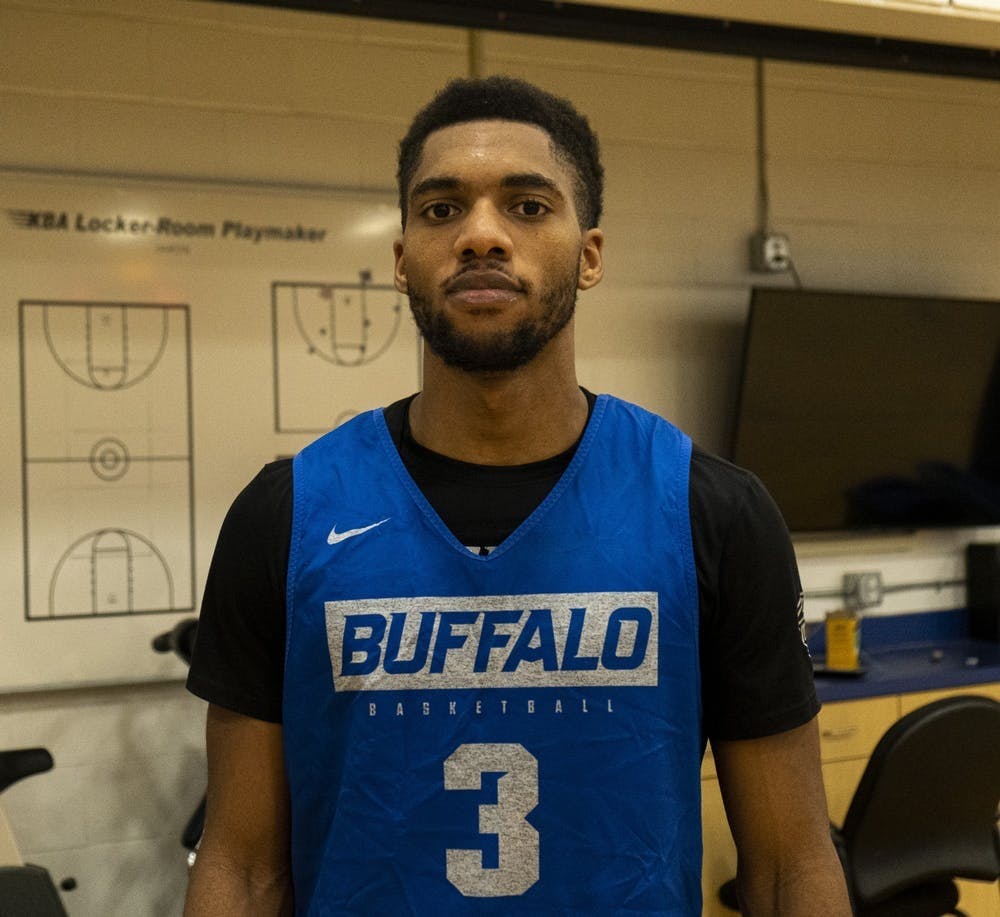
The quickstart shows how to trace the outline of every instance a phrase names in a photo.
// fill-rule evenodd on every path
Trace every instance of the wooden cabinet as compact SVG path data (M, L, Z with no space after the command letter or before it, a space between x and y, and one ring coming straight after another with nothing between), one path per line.
M986 683L988 684L966 686L966 687L935 691L910 693L900 696L900 715L904 715L926 704L949 696L960 695L978 695L990 697L1000 703L1000 683Z
M956 694L982 694L1000 700L1000 682L963 688L870 698L825 704L819 715L822 769L831 821L841 823L874 747L887 729L901 716L933 700ZM730 835L712 758L707 754L702 770L704 858L703 867L703 917L731 917L734 913L721 905L717 894L719 886L735 874L736 862L735 846ZM966 882L959 882L962 894L959 907L971 917L1000 917L1000 893L997 883Z
M710 776L702 780L703 848L702 886L703 900L703 917L733 917L734 912L722 906L718 898L718 890L721 884L736 876L736 850L728 825L717 778Z
M819 713L820 747L830 820L837 824L841 823L872 751L880 738L899 717L899 704L896 695L862 700L826 704Z
M824 762L863 758L867 759L882 735L899 717L899 700L895 695L861 700L825 704L821 710L818 718L821 747L821 757Z

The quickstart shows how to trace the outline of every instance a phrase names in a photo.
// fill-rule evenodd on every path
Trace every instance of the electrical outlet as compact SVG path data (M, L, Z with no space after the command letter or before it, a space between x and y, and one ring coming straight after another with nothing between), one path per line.
M863 609L880 605L883 599L884 589L881 572L863 572L861 573L846 573L843 577L843 593L848 607L857 610Z
M784 234L760 231L750 237L750 253L751 269L756 272L780 272L789 271L791 264L790 247L788 237Z

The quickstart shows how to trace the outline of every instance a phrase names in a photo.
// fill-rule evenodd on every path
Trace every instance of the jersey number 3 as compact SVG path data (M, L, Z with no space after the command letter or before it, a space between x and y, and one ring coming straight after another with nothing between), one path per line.
M538 805L538 760L519 744L479 743L461 745L444 761L444 786L446 790L478 790L482 788L482 774L501 773L497 785L497 803L479 805L479 833L497 835L499 854L497 868L484 868L482 850L446 849L447 879L464 895L470 897L492 897L521 895L539 879L539 835L524 818Z

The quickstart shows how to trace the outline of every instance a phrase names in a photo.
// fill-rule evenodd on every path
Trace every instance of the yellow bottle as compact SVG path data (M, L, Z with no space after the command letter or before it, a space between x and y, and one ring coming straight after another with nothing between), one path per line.
M825 621L826 645L826 667L831 670L840 671L853 671L859 668L860 655L861 617L857 611L849 609L841 609L827 613Z

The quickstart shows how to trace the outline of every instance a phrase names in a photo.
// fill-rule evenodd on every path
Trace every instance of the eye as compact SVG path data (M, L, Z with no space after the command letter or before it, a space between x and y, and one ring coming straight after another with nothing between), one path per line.
M457 209L454 205L444 202L434 202L424 207L421 211L421 215L432 221L438 221L445 220L457 213Z
M538 217L550 212L550 208L545 204L540 201L533 199L527 199L514 204L513 210L523 216L530 217Z

